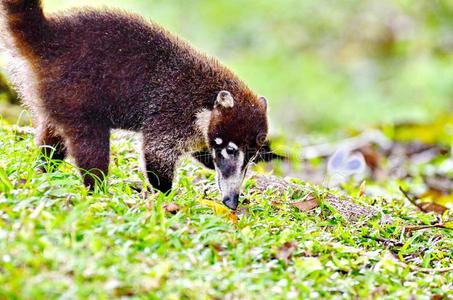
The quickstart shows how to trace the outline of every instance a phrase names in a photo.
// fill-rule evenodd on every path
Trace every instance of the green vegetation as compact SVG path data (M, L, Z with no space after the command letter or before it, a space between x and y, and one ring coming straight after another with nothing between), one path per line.
M409 226L436 224L441 220L433 213L426 214L418 211L389 185L387 197L361 197L357 203L370 205L395 218L389 223L383 223L382 217L350 223L324 205L309 213L300 211L288 204L296 200L270 190L266 193L251 193L252 181L247 183L245 198L249 200L237 222L216 214L201 202L204 190L214 184L213 173L187 161L180 170L175 193L168 196L137 193L130 186L143 180L138 169L138 153L133 151L135 142L130 138L117 136L114 141L109 191L88 196L74 168L67 162L55 173L37 174L35 168L39 153L33 144L31 133L5 125L0 128L0 299L31 298L93 298L130 297L160 299L218 299L227 296L243 299L278 298L365 298L382 297L390 299L415 297L428 300L431 295L447 295L452 292L453 272L442 273L423 269L441 269L453 266L453 231L448 229L408 230ZM359 184L352 182L344 187L352 196L359 193ZM167 202L179 205L175 215L165 211ZM451 213L445 213L442 220L452 219ZM322 197L324 188L314 187Z

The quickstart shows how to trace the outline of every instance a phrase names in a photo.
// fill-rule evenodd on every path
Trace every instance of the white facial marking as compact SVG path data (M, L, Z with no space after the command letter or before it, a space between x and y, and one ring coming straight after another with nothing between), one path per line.
M216 154L215 150L212 150L212 155L214 159L216 158Z
M240 193L241 187L244 180L245 175L242 170L242 166L244 162L245 154L240 150L238 156L232 159L236 159L236 166L235 173L228 178L224 178L219 169L217 169L217 182L219 186L219 190L220 190L222 194L222 198L230 195L234 193Z
M220 138L216 138L215 141L215 142L217 145L221 145L223 142L224 141Z
M229 156L226 149L223 149L221 152L222 156L226 159L230 158L229 157Z
M197 118L196 123L198 128L205 138L207 139L208 133L209 123L210 123L212 111L210 111L205 109L197 113Z
M228 146L233 149L236 150L238 150L238 147L235 143L231 142L230 142Z

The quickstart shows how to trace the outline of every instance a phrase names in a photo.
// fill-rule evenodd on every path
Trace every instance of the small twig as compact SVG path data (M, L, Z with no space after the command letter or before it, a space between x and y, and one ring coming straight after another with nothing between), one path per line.
M438 228L450 230L453 230L453 228L451 228L443 224L435 224L431 225L413 226L408 226L404 228L406 230L404 231L410 232L427 229Z
M408 201L409 201L415 206L421 210L425 212L417 203L417 199L418 200L416 197L411 197L411 195L409 195L409 192L404 190L401 186L399 186L399 190L401 191Z
M362 237L369 239L374 240L383 244L387 247L388 246L392 246L401 247L405 244L404 243L393 240L383 238L379 237L373 237L367 234Z

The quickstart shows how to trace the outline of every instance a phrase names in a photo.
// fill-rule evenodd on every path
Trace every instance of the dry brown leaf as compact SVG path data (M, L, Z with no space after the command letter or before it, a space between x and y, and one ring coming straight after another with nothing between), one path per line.
M359 150L363 155L366 163L370 169L374 172L377 170L380 164L381 159L381 155L378 151L378 150L374 148L370 145L367 145L359 149Z
M239 219L236 213L232 212L233 213L230 213L228 217L231 223L232 222L233 224L237 224L239 220Z
M301 202L294 202L290 204L295 207L304 212L308 212L318 207L319 207L319 203L315 198L311 197L308 197L310 198L306 200Z
M438 204L431 202L429 202L424 203L417 204L417 205L422 211L427 212L434 212L441 215L447 210L447 208L439 204Z
M279 248L276 254L276 258L285 263L286 266L292 257L296 249L296 243L292 242L286 242Z
M181 210L180 206L174 203L168 203L164 205L163 208L166 213L175 214L176 214Z
M128 199L124 200L124 202L129 208L133 208L137 203L138 202L134 199Z
M442 205L434 203L435 202L420 202L420 198L418 197L413 196L407 191L400 187L400 190L406 198L408 200L415 206L425 213L434 212L441 215L448 209Z

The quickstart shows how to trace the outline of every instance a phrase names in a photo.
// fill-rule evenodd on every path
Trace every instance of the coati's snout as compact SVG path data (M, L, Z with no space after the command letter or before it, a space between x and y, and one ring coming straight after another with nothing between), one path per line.
M238 206L239 202L239 195L237 194L232 194L234 195L224 197L223 202L223 204L232 210L236 210Z
M213 152L214 162L217 174L217 182L219 189L222 194L223 203L229 208L235 211L237 207L242 184L245 176L247 163L245 160L245 156L243 150L238 148L238 146L230 141L226 147L222 147L223 141L220 144L221 138L217 138L218 147L214 148Z
M218 95L211 117L208 134L209 144L215 168L218 187L222 195L223 203L232 210L236 210L239 202L239 196L241 193L241 188L249 165L254 159L266 140L268 128L267 121L267 103L265 98L259 98L252 95L246 95L250 98L245 101L241 99L241 95L236 96L227 91L221 91Z

